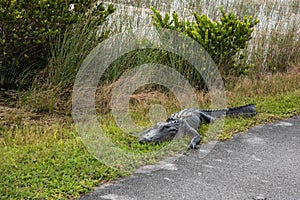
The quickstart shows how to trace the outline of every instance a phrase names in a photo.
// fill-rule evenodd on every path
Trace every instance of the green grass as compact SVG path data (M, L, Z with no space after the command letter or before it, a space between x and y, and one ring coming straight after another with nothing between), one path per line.
M271 96L259 97L251 101L256 105L258 114L254 117L246 118L226 118L224 126L222 132L218 135L218 139L222 140L226 139L230 139L233 134L239 132L243 132L247 130L247 129L256 125L263 124L277 120L291 117L300 114L300 90L296 90L296 91L276 96Z
M125 175L124 173L110 168L102 164L91 155L87 151L76 134L75 129L69 126L65 127L61 125L55 125L50 129L23 125L22 127L10 128L3 128L0 133L4 133L0 143L1 156L0 175L0 195L1 199L65 199L78 198L80 194L88 193L95 186L103 182ZM34 132L37 134L35 139L33 133Z
M132 156L130 162L127 160L119 160L116 165L112 168L99 161L88 152L77 132L73 124L68 122L61 122L48 125L40 121L31 120L15 121L20 117L7 117L6 125L0 127L0 148L1 152L0 169L0 195L1 199L73 199L92 190L96 186L102 183L130 174L136 167L147 164L152 164L156 163L164 157L169 156L178 151L178 149L168 149L167 153L163 147L168 143L156 145L140 145L135 137L131 137L120 130L107 114L103 122L102 128L106 130L106 136L115 141L117 146ZM129 163L135 163L129 171L117 170L122 165L126 165ZM19 113L21 118L26 113ZM14 112L13 116L17 115Z
M16 125L4 126L0 128L1 132L0 145L1 154L0 177L0 193L1 199L68 199L77 198L81 195L90 191L96 186L104 182L126 175L131 174L107 167L92 156L86 149L78 135L72 123L57 123L50 125L42 125L39 123L28 123L20 122ZM248 118L226 118L222 131L217 133L218 140L230 139L233 134L238 132L242 132L255 125L261 124L293 116L300 113L300 106L299 102L300 90L296 90L274 96L270 95L262 96L255 98L246 99L257 105L258 116ZM135 167L142 165L156 162L166 156L170 156L176 153L178 149L168 149L165 151L157 151L163 148L167 143L159 145L140 145L135 138L119 130L119 129L108 114L103 122L107 136L117 142L116 144L123 150L129 152L134 155L132 163L135 163ZM149 124L148 120L145 116L138 118L140 112L146 111L138 108L133 114L135 119L144 124ZM204 137L204 141L208 141L209 136L208 127L206 124L200 131ZM179 147L180 151L185 150L186 144L180 143ZM153 152L160 152L158 156L154 155ZM238 102L232 102L232 104L238 104Z

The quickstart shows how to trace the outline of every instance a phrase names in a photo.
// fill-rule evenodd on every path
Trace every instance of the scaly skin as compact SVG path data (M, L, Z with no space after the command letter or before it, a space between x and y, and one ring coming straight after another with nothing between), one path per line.
M195 149L201 141L201 135L197 131L202 122L209 123L213 122L218 118L224 116L252 116L256 115L256 109L253 104L249 104L243 106L232 108L216 110L195 109L193 108L185 109L179 112L172 114L165 122L161 122L157 123L154 127L148 129L140 133L141 137L139 139L140 143L162 142L166 141L171 140L177 135L181 135L188 134L193 136L189 145L189 147Z

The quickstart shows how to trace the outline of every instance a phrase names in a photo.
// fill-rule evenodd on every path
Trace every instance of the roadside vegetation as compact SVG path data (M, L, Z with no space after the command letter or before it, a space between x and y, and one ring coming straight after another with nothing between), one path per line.
M1 153L0 176L0 199L75 199L93 190L95 186L131 174L135 167L156 162L179 151L175 149L168 154L154 155L150 153L165 147L167 143L156 145L142 145L133 137L121 130L113 120L110 105L111 91L121 74L131 67L151 62L158 62L173 67L184 75L196 89L199 107L209 108L211 104L211 96L200 76L194 73L192 67L180 57L160 50L139 50L126 54L115 61L100 81L96 96L96 108L107 136L115 141L120 148L134 155L132 170L124 171L106 165L88 152L77 132L71 116L72 108L72 88L78 70L83 60L96 45L116 31L105 29L106 19L114 13L115 9L112 5L108 6L101 4L88 16L81 14L88 12L87 7L93 7L92 1L84 1L78 8L71 12L68 4L59 7L61 0L46 2L31 7L33 15L45 6L57 12L48 13L32 22L30 12L24 12L23 7L32 3L28 1L0 1L0 16L7 25L0 24L0 48L0 149ZM278 24L272 31L259 29L260 33L254 30L263 22L258 22L255 10L260 4L253 0L249 1L236 1L244 16L231 12L230 7L225 5L220 9L213 9L214 5L207 6L208 1L202 1L212 12L206 16L199 12L194 12L195 21L182 19L176 13L162 14L153 7L151 13L155 26L180 31L200 43L212 56L219 67L225 84L227 105L231 107L251 103L256 105L258 115L250 118L226 118L224 125L217 133L210 133L206 124L199 129L203 136L203 143L213 139L224 140L230 139L233 134L245 131L253 126L295 116L300 114L300 57L300 24L293 20L284 22L280 16L300 16L299 1L291 1L290 5L283 5L278 2L265 1L268 17L278 13L274 23ZM174 95L166 88L156 85L143 86L130 97L130 111L133 121L143 126L151 126L151 120L148 114L152 105L159 104L163 106L168 114L179 110L180 106ZM22 29L21 19L25 23L38 23L37 31ZM46 29L59 23L64 24L63 28ZM95 27L102 26L100 37ZM66 13L61 16L56 13ZM19 33L16 27L23 31ZM209 15L217 16L212 19ZM211 134L217 136L212 139ZM186 150L184 145L180 148ZM233 34L228 34L229 29ZM219 43L223 44L221 49Z

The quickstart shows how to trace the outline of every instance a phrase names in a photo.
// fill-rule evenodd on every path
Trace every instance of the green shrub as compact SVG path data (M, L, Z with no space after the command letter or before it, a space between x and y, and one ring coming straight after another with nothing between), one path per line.
M172 19L168 13L163 17L157 10L152 7L150 8L153 12L154 25L158 28L165 28L178 31L183 33L200 43L203 47L210 55L219 68L222 75L238 75L246 73L252 65L246 64L245 56L241 51L247 47L247 42L251 39L251 35L254 29L254 26L260 21L250 16L244 16L242 21L232 13L226 14L222 7L220 8L221 14L219 21L213 21L205 15L200 15L194 12L194 21L187 21L179 20L178 15L175 11L172 14Z
M68 25L80 22L84 23L88 12L96 19L94 26L96 27L104 22L109 14L115 10L111 4L106 8L103 3L97 5L91 0L72 1L72 0L15 0L10 1L4 0L0 0L0 17L1 21L0 26L0 87L9 88L16 88L29 86L33 80L36 73L46 66L49 49L50 44L59 33L64 31Z

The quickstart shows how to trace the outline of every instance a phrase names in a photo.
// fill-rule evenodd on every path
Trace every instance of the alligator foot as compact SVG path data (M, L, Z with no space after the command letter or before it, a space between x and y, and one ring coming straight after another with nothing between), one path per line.
M193 149L198 149L199 147L199 145L194 142L191 142L189 145L190 148Z

